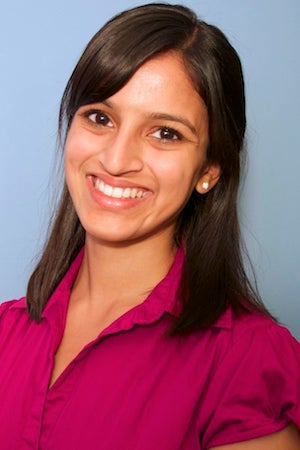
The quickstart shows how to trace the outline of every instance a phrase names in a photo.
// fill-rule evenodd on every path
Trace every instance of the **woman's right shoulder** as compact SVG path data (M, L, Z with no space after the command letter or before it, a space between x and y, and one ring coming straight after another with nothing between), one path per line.
M17 309L21 310L26 311L26 301L25 297L21 297L23 298L5 301L1 303L0 304L0 325L5 318L10 312L15 310Z

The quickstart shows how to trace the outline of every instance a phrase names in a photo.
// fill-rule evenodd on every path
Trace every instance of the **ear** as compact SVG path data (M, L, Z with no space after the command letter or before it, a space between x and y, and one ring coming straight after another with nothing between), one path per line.
M198 193L203 194L205 194L214 187L217 183L221 175L221 170L219 165L217 164L211 163L206 166L204 171L202 173L195 187Z

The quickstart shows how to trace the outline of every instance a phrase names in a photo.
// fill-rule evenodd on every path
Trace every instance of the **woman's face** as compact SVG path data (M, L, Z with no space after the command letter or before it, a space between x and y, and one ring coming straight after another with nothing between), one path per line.
M206 165L206 150L208 143L208 121L207 110L201 98L196 91L179 57L173 53L168 53L148 61L136 72L125 86L111 97L102 102L83 106L76 112L67 137L65 149L65 171L67 184L76 210L81 222L87 233L87 239L92 238L103 243L125 244L155 236L161 239L173 239L175 224L179 214L195 188L204 194L203 182L210 182L210 188L218 181L218 168Z

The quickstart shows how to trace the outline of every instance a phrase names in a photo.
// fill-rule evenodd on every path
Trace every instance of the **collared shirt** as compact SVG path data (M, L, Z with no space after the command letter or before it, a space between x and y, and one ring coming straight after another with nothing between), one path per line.
M176 313L175 301L184 255L180 249L168 274L156 287L144 302L127 312L102 331L96 339L83 348L52 386L48 389L55 353L63 334L70 292L82 260L82 250L45 307L41 323L30 321L25 306L25 299L3 303L0 307L0 450L117 450L197 450L254 438L278 431L292 421L300 428L300 346L287 330L261 315L254 313L236 317L229 308L214 326L185 337L169 336L165 333Z

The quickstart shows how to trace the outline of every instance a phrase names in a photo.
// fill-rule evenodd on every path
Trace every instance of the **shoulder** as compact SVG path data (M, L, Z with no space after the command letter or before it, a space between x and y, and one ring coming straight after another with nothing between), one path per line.
M294 357L291 362L293 361L298 364L299 370L300 358L300 344L285 326L280 325L270 318L261 314L256 312L244 314L233 316L231 342L230 352L241 351L254 356L256 361L259 355L264 358L264 364L270 364L270 366L284 363L287 354L292 354Z
M204 438L205 448L258 438L276 432L285 427L288 423L294 422L300 430L300 345L286 328L277 324L269 318L253 311L252 313L236 315L232 314L230 326L222 328L217 334L222 339L223 350L210 383L212 387L207 397L210 413Z
M225 313L212 328L220 328L220 335L227 345L227 351L231 351L240 347L249 350L255 351L256 347L260 348L262 350L270 345L276 345L278 351L283 346L287 346L296 349L296 353L298 353L300 348L300 344L285 326L279 324L269 317L260 313L255 311L249 312L244 312L237 314L233 313L231 309L228 309Z
M24 297L20 297L22 298L8 300L1 302L0 303L0 314L4 313L2 312L9 309L12 307L22 308L22 309L26 308L26 298Z
M22 314L27 315L26 306L26 301L25 297L21 297L23 298L6 301L0 304L0 331L2 330L5 323L10 322L14 322L19 315Z
M21 306L25 306L25 297L23 297L19 299L14 299L6 301L0 303L0 319L5 313L5 312L9 310L12 306L17 306L15 305Z
M221 349L220 356L221 359L234 359L239 357L240 353L251 355L257 359L257 355L263 353L274 352L279 356L284 355L286 351L291 352L295 355L295 359L299 361L300 349L300 344L287 328L277 323L271 318L256 311L246 312L235 314L230 307L219 319L214 325L207 330L207 334L213 336L217 344Z
M267 389L275 388L279 391L283 389L283 385L290 386L300 386L300 343L295 339L287 328L274 322L272 319L259 313L253 312L237 315L232 314L232 324L226 339L226 350L223 354L219 366L219 370L230 377L234 374L243 377L243 388L245 392L249 389L249 396L253 389L254 380L262 389L264 384Z

